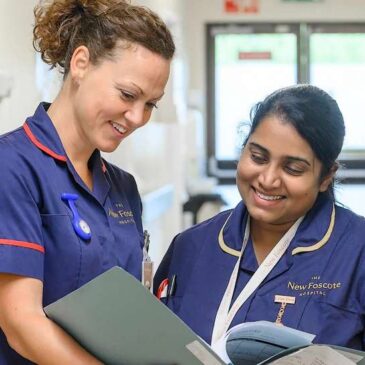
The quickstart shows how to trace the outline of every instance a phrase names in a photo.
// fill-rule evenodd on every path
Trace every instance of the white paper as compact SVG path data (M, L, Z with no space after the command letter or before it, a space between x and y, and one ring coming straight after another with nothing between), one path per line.
M357 363L353 361L344 356L339 352L327 346L313 345L300 350L294 353L290 354L271 363L273 365L353 365Z
M350 352L346 352L341 350L336 349L336 351L337 351L350 360L355 361L353 362L357 363L363 359L363 356L358 355Z

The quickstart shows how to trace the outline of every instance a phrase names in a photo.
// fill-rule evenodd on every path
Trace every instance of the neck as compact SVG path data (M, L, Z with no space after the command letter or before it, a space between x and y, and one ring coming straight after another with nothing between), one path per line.
M86 139L80 127L75 114L71 100L72 93L67 85L67 81L66 80L59 94L49 108L47 112L55 127L59 136L68 158L76 171L80 177L90 190L92 190L92 176L88 166L88 162L94 150L86 143Z
M250 232L257 261L260 265L271 251L290 228L294 222L282 225L276 225L268 224L251 219L250 224Z
M67 84L66 80L60 92L49 108L47 112L55 127L68 157L74 166L79 165L87 166L88 161L94 150L85 142L85 138L83 133L79 126L72 104L72 92Z

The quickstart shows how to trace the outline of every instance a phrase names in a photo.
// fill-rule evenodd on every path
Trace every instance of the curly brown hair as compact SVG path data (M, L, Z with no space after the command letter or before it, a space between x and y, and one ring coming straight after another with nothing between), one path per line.
M134 43L139 44L169 60L174 56L175 46L171 34L166 25L157 14L145 7L132 5L125 0L43 0L34 8L35 24L33 31L33 46L40 53L43 60L53 68L59 65L64 75L68 74L71 58L74 51L79 45L84 45L89 49L91 62L96 65L100 59L113 57L117 42L124 41L123 45L127 47Z

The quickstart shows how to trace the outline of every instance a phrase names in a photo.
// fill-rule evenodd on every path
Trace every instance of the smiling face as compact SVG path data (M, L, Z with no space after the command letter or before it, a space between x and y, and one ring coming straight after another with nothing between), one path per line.
M322 164L315 156L309 144L302 138L291 124L283 122L275 116L267 116L260 124L248 140L243 150L237 169L237 185L242 198L246 205L251 217L252 221L259 224L281 226L285 231L300 217L307 213L313 205L319 192L326 191L332 179L332 174L320 180Z
M133 44L129 47L117 49L112 59L103 59L96 66L89 61L87 48L81 46L75 52L71 61L70 73L73 81L77 86L72 98L74 124L80 143L84 143L86 148L91 151L96 148L105 152L110 152L115 150L123 139L147 123L150 118L152 111L162 96L169 76L170 66L170 61L140 45Z

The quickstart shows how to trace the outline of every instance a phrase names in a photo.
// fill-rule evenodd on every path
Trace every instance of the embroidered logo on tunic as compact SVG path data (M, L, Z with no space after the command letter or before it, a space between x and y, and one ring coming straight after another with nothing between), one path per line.
M313 276L308 282L304 283L298 283L293 281L289 281L287 287L294 292L299 296L308 296L317 295L326 296L329 291L336 290L341 288L342 283L338 281L329 282L325 281L321 281L320 276Z
M135 222L133 215L133 212L129 209L125 209L123 203L119 202L118 203L114 203L115 209L109 208L108 215L114 219L118 219L118 223L121 224L134 224Z

